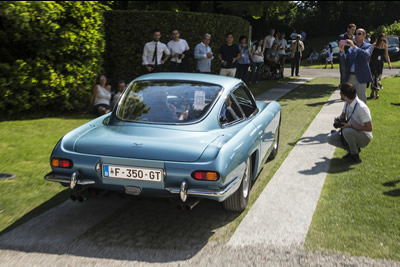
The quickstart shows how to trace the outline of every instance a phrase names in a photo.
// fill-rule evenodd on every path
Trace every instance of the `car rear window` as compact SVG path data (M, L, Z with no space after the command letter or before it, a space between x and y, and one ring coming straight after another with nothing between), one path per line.
M205 116L210 108L216 100L222 87L217 85L204 83L173 81L139 81L132 84L124 93L117 109L117 118L122 120L149 123L171 123L175 124L186 123L192 123L199 120Z

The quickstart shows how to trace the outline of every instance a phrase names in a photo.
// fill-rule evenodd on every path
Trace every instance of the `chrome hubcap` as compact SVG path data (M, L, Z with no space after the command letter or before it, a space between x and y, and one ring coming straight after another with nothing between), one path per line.
M248 159L246 168L243 179L243 197L246 199L249 193L249 189L250 169L250 160Z

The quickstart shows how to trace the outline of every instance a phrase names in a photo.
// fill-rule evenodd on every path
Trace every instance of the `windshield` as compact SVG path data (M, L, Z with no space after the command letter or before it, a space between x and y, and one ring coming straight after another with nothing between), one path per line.
M396 45L397 44L398 45L399 44L399 40L396 38L388 38L388 44L391 45Z
M132 84L125 92L117 109L117 117L122 120L141 122L158 123L188 123L196 121L202 118L207 112L217 98L222 87L211 84L191 82L165 81L139 81Z

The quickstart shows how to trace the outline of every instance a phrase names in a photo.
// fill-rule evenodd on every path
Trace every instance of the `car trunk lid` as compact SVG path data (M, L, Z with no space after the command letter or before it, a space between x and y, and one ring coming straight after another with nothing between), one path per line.
M74 151L81 153L130 158L155 160L170 161L192 162L198 159L209 144L219 136L215 133L186 131L179 129L171 129L159 127L133 126L109 126L97 127L81 135L75 142Z

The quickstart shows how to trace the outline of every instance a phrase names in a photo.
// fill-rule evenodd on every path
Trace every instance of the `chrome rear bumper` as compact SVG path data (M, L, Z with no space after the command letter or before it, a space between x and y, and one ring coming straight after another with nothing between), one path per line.
M52 171L44 177L45 180L50 181L64 183L70 184L71 189L73 189L74 188L76 184L81 185L88 185L95 184L95 182L94 180L86 179L79 179L77 173L75 172L70 176L72 177L67 177L55 176Z
M182 201L185 202L188 196L218 197L219 198L227 196L236 191L240 185L242 178L243 177L236 177L235 179L224 188L218 191L205 190L199 189L189 189L186 181L183 181L180 188L165 188L165 191L166 190L173 194L179 194Z

